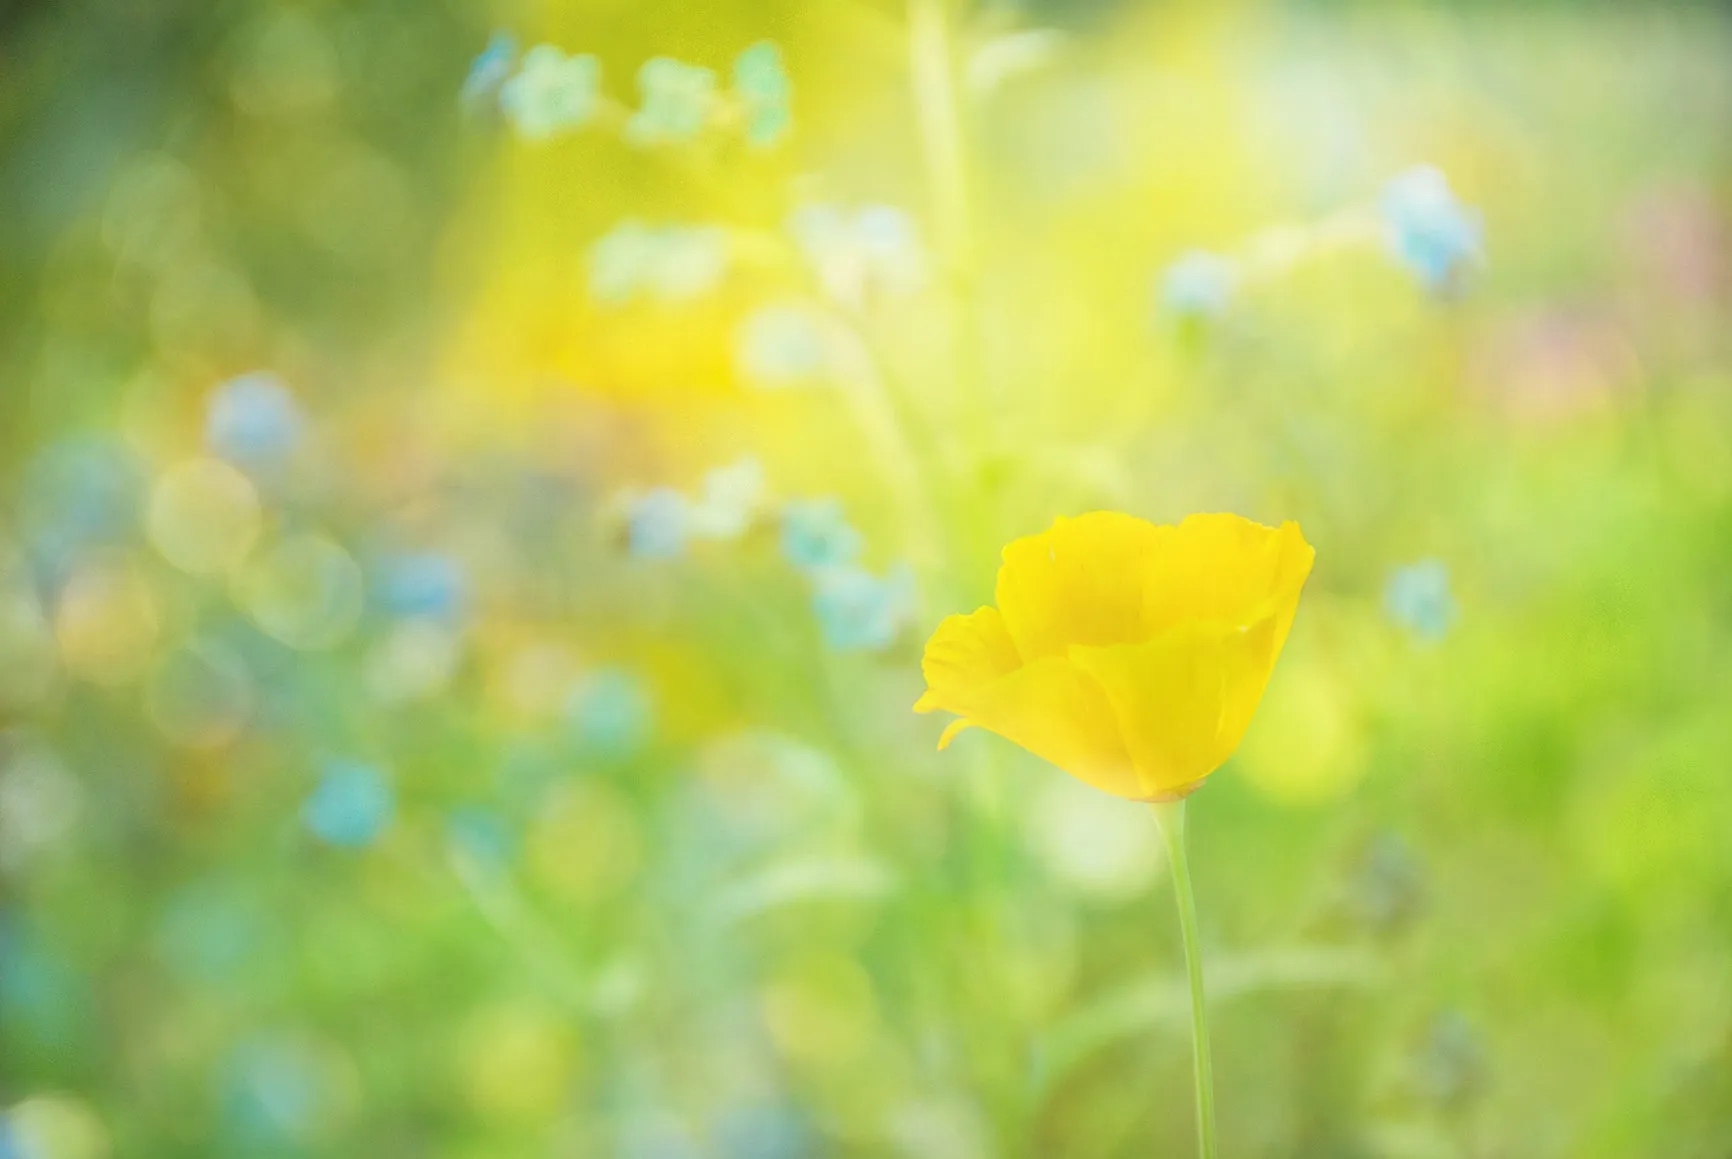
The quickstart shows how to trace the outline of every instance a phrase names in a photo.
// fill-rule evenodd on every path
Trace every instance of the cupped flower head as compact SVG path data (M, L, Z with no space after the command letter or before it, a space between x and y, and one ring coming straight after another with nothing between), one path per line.
M1008 544L998 576L995 605L946 619L929 640L922 665L928 686L915 711L945 710L958 716L940 741L941 749L966 726L999 734L1098 789L1134 800L1163 800L1186 796L1235 752L1259 702L1287 636L1315 554L1294 522L1272 529L1229 514L1194 515L1174 528L1109 511L1057 520L1050 530Z

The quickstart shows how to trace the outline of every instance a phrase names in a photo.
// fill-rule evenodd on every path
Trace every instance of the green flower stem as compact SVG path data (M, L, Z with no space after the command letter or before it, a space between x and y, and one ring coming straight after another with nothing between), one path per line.
M1192 1004L1194 1073L1196 1093L1197 1132L1201 1159L1216 1159L1218 1153L1215 1122L1212 1068L1201 951L1186 845L1186 817L1185 798L1152 804L1167 849L1179 915Z

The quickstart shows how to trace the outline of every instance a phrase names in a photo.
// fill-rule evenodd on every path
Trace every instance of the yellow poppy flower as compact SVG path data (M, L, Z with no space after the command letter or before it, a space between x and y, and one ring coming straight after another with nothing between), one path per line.
M1250 723L1291 626L1315 553L1294 522L1272 529L1231 514L1193 515L1177 526L1159 526L1122 513L1099 512L1056 521L1050 530L1008 544L997 579L996 605L944 620L926 645L923 668L928 688L914 709L958 714L939 742L941 750L965 727L980 727L1004 737L1096 788L1137 801L1173 800L1187 795L1233 754Z

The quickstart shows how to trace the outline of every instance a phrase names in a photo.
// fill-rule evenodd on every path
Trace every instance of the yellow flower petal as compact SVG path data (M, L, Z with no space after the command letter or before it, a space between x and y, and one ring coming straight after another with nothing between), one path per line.
M1022 657L1029 662L1048 656L1063 656L1072 644L1105 645L1147 639L1152 633L1145 583L1161 549L1161 529L1143 520L1116 512L1095 512L1072 519L1059 518L1047 532L1014 541L1004 549L995 598L1009 634Z
M915 706L916 712L928 712L936 709L961 710L949 707L968 692L1002 677L1020 667L1021 661L997 609L989 606L968 615L952 615L940 624L926 646L922 666L928 689Z
M1278 619L1271 615L1248 629L1189 622L1150 642L1101 648L1079 647L1072 650L1073 662L1098 682L1112 706L1122 737L1149 797L1180 793L1200 782L1229 758L1238 746L1267 685L1277 654Z
M1144 621L1152 627L1145 640L1186 621L1206 621L1241 627L1254 623L1286 603L1296 606L1298 592L1310 570L1315 553L1292 521L1273 529L1231 514L1191 515L1176 527L1162 527L1159 548L1143 587Z
M1067 660L1049 657L1026 666L942 706L964 716L964 726L977 726L998 734L1087 783L1108 792L1131 797L1144 795L1130 758L1119 738L1119 727L1111 705L1097 684Z

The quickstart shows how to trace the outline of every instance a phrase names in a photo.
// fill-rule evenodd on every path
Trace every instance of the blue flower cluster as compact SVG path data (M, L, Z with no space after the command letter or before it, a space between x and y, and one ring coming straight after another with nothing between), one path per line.
M837 651L882 651L894 643L913 614L915 595L912 570L902 564L879 576L857 563L865 538L847 520L839 500L827 499L791 501L783 506L781 543L784 558L811 580L814 610L826 645Z
M666 485L625 499L626 540L630 554L639 559L666 559L681 556L692 539L723 541L737 539L747 531L764 503L766 484L761 463L750 457L709 472L695 498Z
M655 226L628 219L592 244L589 254L589 293L596 301L617 306L644 295L666 302L692 301L717 287L726 274L729 262L728 234L720 227L671 225Z
M745 49L733 62L733 92L724 94L714 70L661 55L644 62L636 73L640 105L625 118L622 136L629 142L643 147L692 142L714 124L738 123L749 146L765 149L782 141L792 128L792 86L777 45L765 40ZM609 104L601 89L602 71L599 59L592 54L568 54L550 43L533 46L519 58L516 38L498 31L472 63L459 95L465 107L479 112L495 105L523 139L545 141L596 122Z
M788 231L828 297L852 308L860 308L873 293L897 295L913 292L925 283L929 265L913 219L905 211L889 205L865 205L852 210L832 204L818 203L797 208L788 222Z

